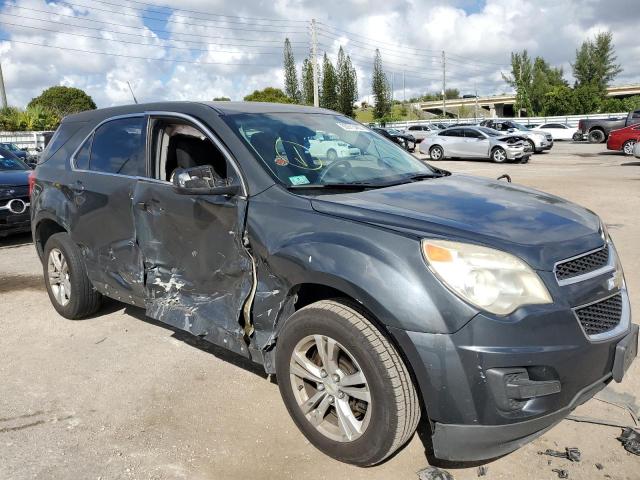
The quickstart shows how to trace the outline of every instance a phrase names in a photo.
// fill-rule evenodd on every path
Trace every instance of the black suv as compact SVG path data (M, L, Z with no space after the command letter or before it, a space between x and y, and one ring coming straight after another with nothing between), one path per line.
M594 213L562 199L509 183L453 174L424 164L387 139L334 112L307 107L253 103L178 103L123 106L66 117L38 163L32 197L32 231L52 305L61 315L74 320L97 312L104 295L145 309L148 316L201 337L263 365L267 373L277 373L280 391L293 420L314 445L336 459L363 466L383 461L412 437L421 415L427 420L436 457L465 460L494 457L512 451L549 428L613 379L619 382L636 354L638 327L632 325L627 289L618 256L604 225ZM312 156L310 142L320 131L333 136L361 154L332 160Z

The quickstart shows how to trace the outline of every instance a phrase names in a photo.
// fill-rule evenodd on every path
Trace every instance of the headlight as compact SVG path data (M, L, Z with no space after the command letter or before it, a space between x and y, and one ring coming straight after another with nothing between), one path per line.
M445 285L465 300L479 308L498 315L506 315L527 304L546 304L552 302L550 294L536 273L524 262L515 256L501 251L475 245L442 240L423 239L421 244L424 258L432 270Z

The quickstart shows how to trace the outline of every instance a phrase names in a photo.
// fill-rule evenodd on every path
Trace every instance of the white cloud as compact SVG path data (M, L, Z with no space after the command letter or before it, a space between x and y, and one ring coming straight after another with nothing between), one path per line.
M309 49L308 20L315 17L320 23L320 43L334 61L341 43L350 55L358 72L360 96L365 99L369 92L369 75L375 48L381 49L386 70L395 72L396 98L402 98L402 71L405 75L406 96L441 90L440 50L448 52L447 85L468 94L477 87L480 94L500 93L508 89L499 72L508 70L509 52L527 48L533 56L541 55L554 65L562 65L570 81L570 64L580 43L588 36L605 30L612 30L619 60L625 70L616 83L640 83L636 23L640 13L640 3L635 0L600 1L514 0L488 0L484 3L461 0L456 2L405 0L390 0L381 4L359 0L296 0L226 2L222 0L184 0L179 8L195 12L173 11L169 16L158 13L157 7L140 11L141 5L123 0L74 0L50 2L43 0L13 0L0 6L0 35L15 42L0 41L0 53L9 102L22 106L48 86L62 84L86 89L100 107L131 102L128 80L140 101L185 99L204 100L224 95L238 100L255 89L270 86L282 86L282 40L288 34L294 43L296 57L300 64ZM31 45L37 44L117 54L112 56ZM144 0L173 8L177 3L167 0ZM220 17L197 12L228 15Z

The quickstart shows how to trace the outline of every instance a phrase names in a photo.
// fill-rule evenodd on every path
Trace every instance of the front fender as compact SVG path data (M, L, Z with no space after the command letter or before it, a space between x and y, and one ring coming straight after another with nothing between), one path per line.
M456 331L478 312L446 290L427 268L422 258L419 239L384 228L344 219L314 211L311 207L309 199L291 194L275 186L250 200L247 225L252 253L256 265L257 287L252 310L258 348L263 348L273 340L278 324L292 313L297 286L310 283L330 287L340 291L360 302L384 325L405 330L433 333L448 333Z

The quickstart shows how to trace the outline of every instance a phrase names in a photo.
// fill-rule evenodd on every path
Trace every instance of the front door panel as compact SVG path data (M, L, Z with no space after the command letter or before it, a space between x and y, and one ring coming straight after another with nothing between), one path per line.
M241 316L242 308L253 286L253 270L251 258L243 246L243 229L247 200L240 196L230 197L219 195L183 195L175 192L172 185L166 182L139 180L133 198L136 235L144 260L147 316L200 336L246 355L246 347L241 352L244 333Z

